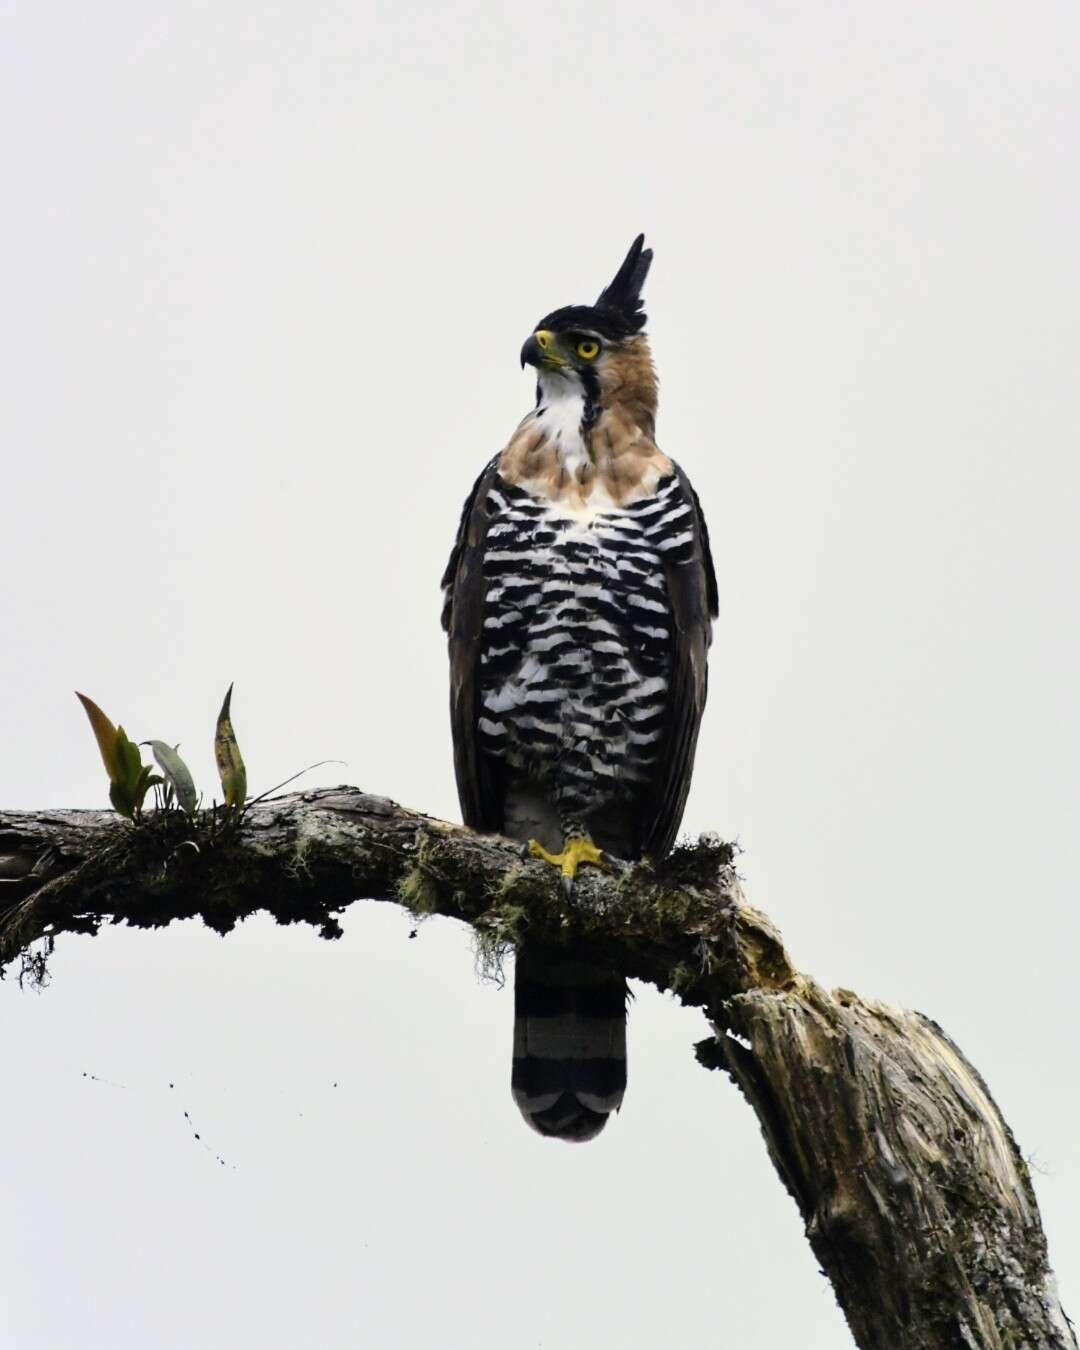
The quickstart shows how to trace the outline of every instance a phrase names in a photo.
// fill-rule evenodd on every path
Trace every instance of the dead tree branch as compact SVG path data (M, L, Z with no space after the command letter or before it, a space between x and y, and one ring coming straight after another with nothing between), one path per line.
M732 1075L757 1115L774 1165L801 1210L809 1240L862 1350L1077 1350L1075 1336L1058 1300L1028 1169L982 1078L934 1021L841 991L828 992L794 968L772 923L742 900L730 846L704 842L677 851L662 865L638 864L620 875L583 874L573 901L566 903L547 866L522 859L516 845L433 819L348 787L280 797L252 806L243 820L206 813L192 821L175 811L131 826L103 811L0 812L0 969L21 961L21 974L41 977L45 952L62 932L95 932L106 922L156 928L195 915L221 934L260 909L282 922L308 922L329 938L340 934L337 915L356 898L382 899L468 922L491 958L525 938L581 937L625 976L643 979L704 1010L715 1033L696 1047L701 1063Z

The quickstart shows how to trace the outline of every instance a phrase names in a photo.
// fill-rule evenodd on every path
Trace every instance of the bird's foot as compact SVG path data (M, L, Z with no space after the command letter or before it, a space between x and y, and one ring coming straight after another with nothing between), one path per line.
M571 893L578 868L584 864L606 867L607 863L603 852L586 836L576 836L567 840L563 852L556 854L549 852L537 840L531 840L528 847L530 856L540 859L560 868L562 875L562 885L564 893L569 897Z

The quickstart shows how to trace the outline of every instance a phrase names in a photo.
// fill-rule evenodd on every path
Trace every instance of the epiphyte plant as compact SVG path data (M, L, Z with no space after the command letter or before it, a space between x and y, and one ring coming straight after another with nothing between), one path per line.
M160 805L167 810L177 807L190 817L198 809L199 799L191 773L175 746L161 740L151 739L137 744L128 737L122 725L117 727L91 698L77 692L91 725L109 780L109 798L115 810L130 820L138 821L141 817L146 796L151 788L161 787ZM246 770L231 721L232 684L230 685L217 720L214 749L226 807L239 814L244 810L247 789ZM139 744L149 746L160 773L155 773L153 766L142 764Z

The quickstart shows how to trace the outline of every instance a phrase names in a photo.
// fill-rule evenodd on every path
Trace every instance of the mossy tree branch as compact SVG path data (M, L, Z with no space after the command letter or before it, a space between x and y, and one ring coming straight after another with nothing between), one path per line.
M50 945L64 932L96 932L103 922L158 927L195 915L223 934L249 913L265 910L281 922L310 922L326 937L339 936L338 914L356 898L384 899L469 922L489 957L525 939L582 938L620 972L649 982L704 1010L714 1033L696 1047L702 1064L730 1073L756 1113L775 1167L800 1208L815 1255L831 1281L857 1344L865 1350L1003 1350L1021 1347L1074 1350L1077 1343L1056 1295L1029 1172L984 1082L947 1035L930 1019L839 991L829 993L793 967L774 925L743 902L729 845L705 842L678 850L662 865L639 864L618 875L583 874L569 904L545 864L523 860L516 845L432 819L349 787L285 796L253 805L241 821L233 814L151 816L131 827L108 811L0 812L0 969L18 963L22 977L41 978Z

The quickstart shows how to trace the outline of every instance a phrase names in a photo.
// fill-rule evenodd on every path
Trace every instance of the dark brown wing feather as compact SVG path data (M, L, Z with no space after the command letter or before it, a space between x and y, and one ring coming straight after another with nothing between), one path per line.
M477 831L499 832L503 825L503 790L496 761L480 753L477 743L479 708L478 688L485 593L483 554L488 525L487 495L498 469L494 459L479 476L463 508L458 534L442 581L446 596L441 620L449 638L450 674L450 711L458 793L464 823Z
M718 593L707 529L696 493L681 469L675 470L693 508L694 553L690 561L666 564L666 578L672 615L673 657L669 694L667 723L651 787L641 803L639 831L643 852L659 858L671 850L681 822L691 780L698 734L707 696L707 657L711 636L711 619L717 615Z

